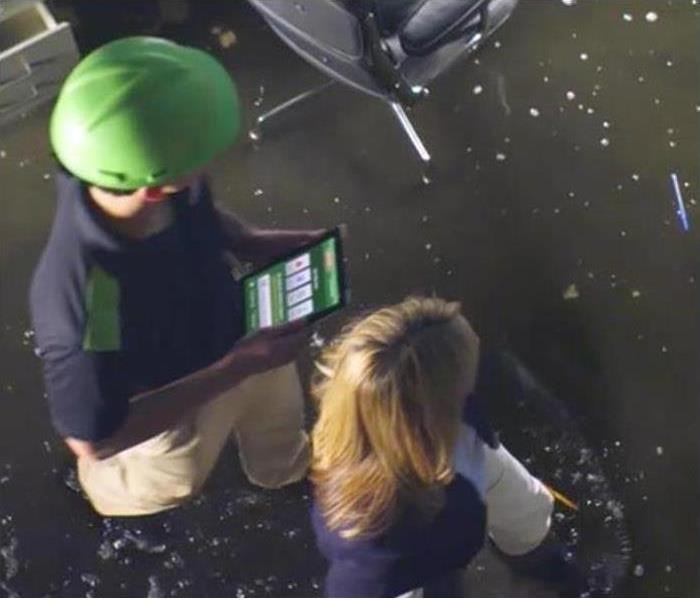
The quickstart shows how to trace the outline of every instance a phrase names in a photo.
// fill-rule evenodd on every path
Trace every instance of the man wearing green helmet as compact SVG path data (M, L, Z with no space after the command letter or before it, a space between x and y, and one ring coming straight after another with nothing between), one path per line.
M220 64L204 52L157 38L135 37L114 41L88 55L69 76L57 101L50 124L51 143L61 166L56 178L58 203L52 232L33 279L30 300L38 352L43 362L47 396L54 426L77 457L79 481L95 509L103 515L128 516L152 514L178 505L199 492L231 433L236 435L242 465L251 481L271 488L303 478L308 464L308 443L303 427L303 398L294 360L307 338L302 324L270 329L244 339L240 289L231 274L226 255L259 264L315 239L320 232L253 229L215 206L202 171L210 160L233 143L239 131L239 105L234 83Z

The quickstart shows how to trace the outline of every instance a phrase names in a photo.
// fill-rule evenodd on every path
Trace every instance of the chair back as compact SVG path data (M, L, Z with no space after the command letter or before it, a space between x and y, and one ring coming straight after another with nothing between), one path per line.
M387 93L368 71L364 61L365 49L361 26L357 18L345 5L341 0L247 0L258 11L283 41L308 62L329 76L364 92L383 98Z

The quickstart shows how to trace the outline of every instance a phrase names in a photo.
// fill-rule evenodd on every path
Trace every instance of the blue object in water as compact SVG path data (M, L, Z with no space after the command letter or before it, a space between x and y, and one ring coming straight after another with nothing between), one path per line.
M676 212L683 228L686 232L689 231L689 222L680 187L678 178L676 173L671 173L671 179L677 203L677 210Z

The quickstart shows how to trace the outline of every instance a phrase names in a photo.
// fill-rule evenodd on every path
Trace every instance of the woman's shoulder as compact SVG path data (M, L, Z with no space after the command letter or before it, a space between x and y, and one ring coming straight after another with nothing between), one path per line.
M455 537L454 531L458 537L472 537L476 540L482 539L485 528L486 508L481 494L471 480L457 473L451 483L444 488L444 501L441 508L430 519L422 518L417 510L408 508L401 511L391 526L379 534L347 539L338 531L329 529L318 502L314 502L311 509L311 520L320 550L328 557L352 554L365 554L369 556L397 556L406 552L414 542L426 542L434 539L435 543Z

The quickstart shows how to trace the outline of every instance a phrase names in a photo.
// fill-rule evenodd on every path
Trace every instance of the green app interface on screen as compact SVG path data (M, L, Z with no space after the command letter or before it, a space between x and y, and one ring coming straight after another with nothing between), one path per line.
M248 332L264 327L279 325L334 307L341 302L336 238L329 238L304 253L286 261L274 265L264 271L248 278L245 283L245 304L246 328Z

